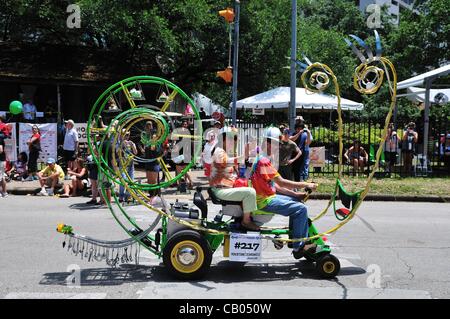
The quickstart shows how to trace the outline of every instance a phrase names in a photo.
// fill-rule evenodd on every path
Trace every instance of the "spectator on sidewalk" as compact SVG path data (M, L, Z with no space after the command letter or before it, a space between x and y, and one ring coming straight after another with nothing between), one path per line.
M89 154L86 159L86 165L88 169L88 175L91 187L92 197L90 201L86 202L86 204L100 205L102 200L101 196L101 192L99 192L98 176L99 174L97 165L92 154ZM99 149L101 139L100 135L95 135L95 147L93 148L95 156L98 156L97 150ZM100 196L100 200L98 203L96 198Z
M25 152L21 152L19 155L18 160L14 163L12 167L7 173L8 177L9 175L12 180L17 180L22 181L26 179L28 174L27 166L28 158L27 154Z
M11 127L9 124L5 123L5 119L4 117L0 115L0 138L1 138L5 139L10 137L11 135Z
M37 180L38 178L36 175L38 169L37 168L37 160L38 160L41 149L41 134L39 129L37 125L33 125L32 130L32 135L30 138L27 142L29 149L29 154L28 167L29 179L27 180Z
M215 147L217 143L216 134L214 131L209 131L207 135L207 141L204 146L204 148L202 154L202 160L204 168L204 175L209 178L211 171L212 159L212 155L214 148Z
M1 136L0 139L0 184L2 189L0 193L0 197L7 197L8 195L6 185L6 179L5 175L6 161L5 144L4 140Z
M94 160L92 155L88 155L86 160L88 171L88 175L91 186L92 196L91 200L86 203L87 204L97 204L97 197L99 196L98 187L98 169L97 165Z
M65 134L63 147L64 155L64 159L67 164L67 169L73 169L74 160L77 158L79 140L78 142L78 134L74 127L75 124L73 120L70 119L64 123L66 123L66 130Z
M344 157L353 168L353 174L354 176L358 176L358 171L359 171L363 172L366 165L367 165L368 161L368 155L367 153L361 145L361 143L359 140L355 140L350 148L345 152Z
M191 143L192 141L190 137L191 133L188 127L188 122L183 120L181 128L177 128L176 133L182 137L177 137L178 141L174 146L173 150L176 154L180 154L177 157L173 158L173 162L175 163L176 173L178 176L183 171L191 160L192 156L192 147ZM188 170L182 179L177 180L178 185L180 185L182 181L186 179L189 181L188 185L189 189L193 189L193 181Z
M60 181L62 182L64 179L64 172L61 167L57 164L53 158L47 158L47 166L36 175L38 175L41 188L41 191L36 195L41 196L46 196L50 195L50 196L54 195L55 189L57 187L61 187ZM51 187L51 190L47 193L45 186Z
M387 166L387 170L389 174L391 174L396 163L397 158L398 142L398 137L396 132L394 128L394 124L390 123L388 127L386 138L384 145L384 151L385 159Z
M402 149L404 164L404 171L407 176L411 174L412 164L413 159L417 142L418 142L418 134L415 130L416 126L414 122L410 122L407 126L406 130L404 132L402 139Z
M281 176L285 179L289 180L293 180L293 163L299 159L302 153L297 144L290 140L289 135L289 129L285 128L282 135L280 140L279 151L279 167L278 171Z
M122 154L124 161L127 166L122 168L123 173L122 174L123 179L128 180L134 180L134 164L133 157L138 154L137 148L134 142L130 140L130 131L126 131L124 137L124 139L121 145L123 151ZM127 191L125 191L125 187L121 184L119 187L119 202L129 201L130 193Z
M293 173L295 181L305 181L308 179L309 175L310 148L309 147L312 141L312 135L304 123L300 120L299 124L296 124L295 129L295 134L289 138L295 142L302 153L298 160L293 163Z
M22 109L23 111L23 117L25 122L31 123L35 121L37 109L33 102L29 99L27 99L25 104L24 104Z
M144 130L141 135L141 140L139 146L139 150L144 154L144 158L148 161L145 162L145 167L147 183L151 185L159 184L160 181L159 177L159 173L161 169L158 159L164 155L164 145L157 143L152 143L156 138L156 131L153 126L153 122L148 120L145 124ZM159 189L149 190L149 197L153 197L159 195Z
M84 166L83 162L81 158L77 158L74 162L74 169L68 169L68 174L71 179L71 184L64 185L64 193L59 197L66 198L70 196L74 197L78 195L78 191L82 192L86 188L87 184L88 172Z

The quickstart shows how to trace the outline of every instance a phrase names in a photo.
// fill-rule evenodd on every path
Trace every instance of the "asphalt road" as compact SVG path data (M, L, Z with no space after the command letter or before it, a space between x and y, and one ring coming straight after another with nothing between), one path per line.
M210 271L204 280L196 282L182 282L171 279L160 262L151 253L141 251L140 265L125 265L113 270L103 262L88 262L68 253L61 245L64 236L55 231L57 223L62 222L74 226L76 232L104 239L121 239L127 237L107 209L92 209L84 205L86 198L59 199L30 196L11 196L0 200L0 298L223 298L227 299L256 298L450 298L450 204L431 203L383 202L364 202L356 218L335 234L328 238L335 254L341 261L341 271L336 280L324 280L318 278L312 265L305 261L295 261L288 248L276 251L271 243L263 241L263 257L260 263L237 266L223 259L221 248L215 254ZM131 206L128 211L143 225L155 217L138 206ZM312 217L326 206L326 201L308 201ZM338 222L333 216L326 216L317 225L321 231ZM66 280L75 268L80 270L80 285L68 284ZM277 217L272 221L272 225L284 225L288 219ZM218 206L210 205L211 211L217 211Z

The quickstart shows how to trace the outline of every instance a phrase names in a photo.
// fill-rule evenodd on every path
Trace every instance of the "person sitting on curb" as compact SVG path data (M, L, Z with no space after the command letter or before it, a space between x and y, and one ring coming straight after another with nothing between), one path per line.
M68 184L64 185L64 193L59 197L63 198L67 198L72 195L73 197L77 196L77 189L81 192L85 189L85 185L87 185L87 170L84 166L81 158L77 158L74 162L74 169L68 168L68 174L71 179L71 185ZM72 194L69 193L72 191Z
M54 195L55 187L62 185L58 182L64 180L65 175L63 169L57 164L53 158L48 158L46 164L47 162L47 166L37 174L40 182L41 190L37 195L42 196ZM52 187L49 193L46 192L45 186Z

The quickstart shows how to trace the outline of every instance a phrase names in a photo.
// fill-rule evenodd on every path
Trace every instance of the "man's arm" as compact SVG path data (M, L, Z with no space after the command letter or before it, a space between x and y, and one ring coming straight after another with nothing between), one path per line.
M275 188L277 193L285 195L291 197L296 198L300 200L302 200L305 198L306 194L307 193L301 192L295 192L289 189L282 187L275 183Z
M350 150L352 147L348 149L347 150L344 154L344 157L348 162L349 160L348 154Z
M279 186L290 189L297 188L305 188L307 187L313 190L315 190L317 187L318 186L314 183L300 182L296 182L282 178L280 175L279 175L274 178L275 184L276 182Z
M309 146L311 143L311 135L312 137L310 130L306 128L305 130L307 134L307 138L305 144Z
M290 140L295 142L297 140L301 133L301 131L300 131L294 135L289 137Z
M293 163L294 162L299 159L302 154L302 153L299 147L297 145L296 148L296 152L297 152L296 156L292 159L288 161L288 163L289 165Z

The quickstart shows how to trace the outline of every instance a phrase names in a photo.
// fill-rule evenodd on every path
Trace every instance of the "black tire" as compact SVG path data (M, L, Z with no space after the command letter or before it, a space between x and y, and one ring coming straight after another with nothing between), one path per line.
M163 250L163 262L170 275L178 279L185 280L201 279L207 272L210 266L212 259L212 251L206 239L198 232L191 230L182 230L182 231L175 233L168 241ZM184 254L185 257L181 256L181 250L187 250Z
M338 259L334 256L330 254L326 254L317 261L316 265L316 269L321 278L328 279L334 278L339 272L340 270L340 263Z

